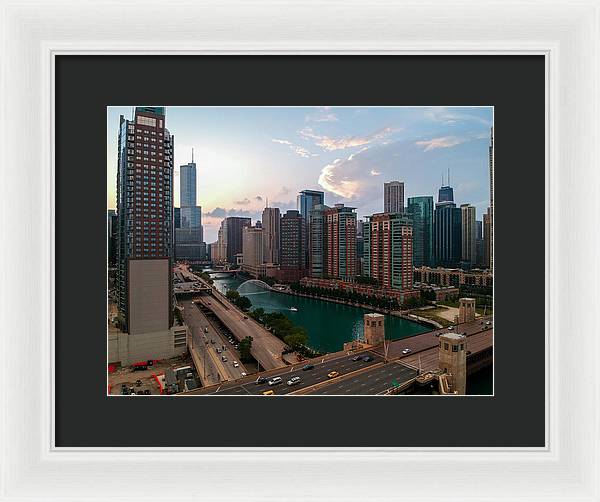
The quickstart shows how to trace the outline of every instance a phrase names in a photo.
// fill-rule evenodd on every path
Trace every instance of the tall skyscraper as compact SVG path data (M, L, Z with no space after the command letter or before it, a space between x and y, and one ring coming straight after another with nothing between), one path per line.
M379 213L367 217L364 233L364 275L374 278L382 288L412 289L413 283L413 223L412 218L396 213Z
M449 202L454 202L453 193L453 189L450 185L450 172L448 168L448 184L444 186L443 179L443 174L442 177L442 185L439 190L438 195L438 203Z
M242 229L242 242L243 264L243 269L258 277L258 267L264 262L263 251L263 247L264 229L260 227L243 226Z
M310 258L310 246L309 241L311 233L310 226L310 211L318 205L324 205L324 192L313 190L302 190L297 197L297 208L305 222L305 240L304 244L305 250L305 268L311 269Z
M456 207L455 203L447 201L436 204L434 215L434 258L437 266L452 268L459 268L462 250L461 229L461 209Z
M415 267L428 266L433 266L434 262L433 254L434 206L433 196L409 197L408 199L407 212L411 217L413 221L413 264Z
M113 267L116 263L117 257L117 232L118 224L116 212L113 210L108 210L107 213L107 248L108 264Z
M475 266L476 260L476 208L468 204L463 204L460 206L461 214L461 268L469 269Z
M492 249L491 240L491 219L490 208L488 208L488 212L483 215L483 230L484 252L484 266L489 269L491 269L491 247Z
M326 264L327 242L325 238L325 212L329 207L322 204L318 204L309 211L309 224L306 231L310 232L309 243L309 264L310 274L312 277L323 278L326 273Z
M280 212L279 208L273 208L267 207L263 210L262 217L263 239L263 258L265 263L274 264L279 264L280 260Z
M484 246L483 229L483 225L481 220L476 220L476 266L480 268L485 266L485 253Z
M384 183L384 212L389 213L404 213L404 182L396 181L392 181L390 182Z
M201 207L197 205L197 192L196 183L197 179L196 164L193 159L193 149L192 152L192 162L180 166L180 226L175 231L175 251L176 259L181 260L203 260L205 257L205 246L203 242L203 230L201 222Z
M251 219L247 217L228 217L221 223L222 231L222 240L224 241L225 253L225 260L232 265L236 263L235 255L241 253L242 253L242 232L244 227L251 226Z
M490 177L490 207L488 208L489 226L489 234L487 255L489 256L489 268L493 270L493 253L494 231L494 171L495 167L494 162L494 137L493 126L490 131L490 142L488 150L488 158Z
M309 220L309 214L311 209L320 204L324 204L324 192L320 191L310 190L303 190L298 194L297 199L297 209L306 222Z
M178 207L174 207L174 228L180 228L181 226L181 217L180 208Z
M295 281L306 275L305 268L305 259L306 251L304 246L306 241L305 237L306 227L304 220L298 210L289 210L281 217L280 228L280 264L281 276L284 280L291 281Z
M337 278L344 280L351 280L355 278L356 274L356 226L357 216L354 208L344 206L343 204L337 204L332 208L324 210L325 221L324 236L326 244L325 276Z
M136 107L132 121L121 115L118 144L118 164L117 187L118 241L117 251L118 273L117 277L119 320L121 331L129 334L127 345L130 359L142 359L172 357L182 346L175 342L171 328L173 324L172 285L173 235L173 160L174 138L165 127L165 107Z

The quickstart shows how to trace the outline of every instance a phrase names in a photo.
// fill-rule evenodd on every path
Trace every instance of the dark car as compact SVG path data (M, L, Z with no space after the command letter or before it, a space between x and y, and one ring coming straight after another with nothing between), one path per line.
M314 368L314 365L311 364L307 364L303 366L302 369L304 371L310 370Z
M256 385L262 384L267 382L267 379L268 378L260 376L255 382Z
M370 356L365 356L361 359L365 362L369 362L373 360L374 359Z

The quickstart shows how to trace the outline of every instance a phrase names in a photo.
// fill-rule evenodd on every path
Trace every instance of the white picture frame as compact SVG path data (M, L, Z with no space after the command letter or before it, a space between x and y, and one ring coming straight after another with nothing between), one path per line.
M333 1L323 2L206 0L197 2L144 0L109 3L99 1L63 0L59 2L2 2L0 163L2 218L1 340L0 361L3 382L0 407L0 500L290 500L355 501L374 500L520 500L600 501L600 390L598 317L600 309L598 253L600 236L597 221L600 211L599 126L600 4L596 1L509 2L501 1ZM53 444L54 258L54 57L58 54L226 54L544 54L547 62L546 193L546 282L546 446L542 448L320 448L248 449L58 448Z

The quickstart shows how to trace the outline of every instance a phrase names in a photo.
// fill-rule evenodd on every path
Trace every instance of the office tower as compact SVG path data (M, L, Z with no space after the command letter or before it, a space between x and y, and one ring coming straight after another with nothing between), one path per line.
M243 269L257 278L260 274L258 273L259 267L264 261L263 254L263 242L264 230L260 227L252 227L248 225L242 227L242 243L243 265Z
M483 229L483 225L481 220L476 220L476 267L483 267L485 264L485 253L484 248Z
M203 229L201 223L201 207L196 205L197 201L196 179L196 165L193 159L193 149L192 152L192 162L180 166L180 226L175 231L175 254L177 260L203 260L205 257L205 245L203 241Z
M307 220L308 222L310 210L314 208L317 205L324 205L324 192L320 191L310 190L303 190L298 194L297 199L297 209L306 222Z
M121 115L118 144L117 209L118 219L117 276L119 323L122 332L128 334L127 341L118 346L127 348L127 354L121 354L120 361L166 358L186 351L185 340L176 339L173 334L172 274L173 248L173 160L174 138L166 128L165 107L136 107L132 121Z
M310 236L310 211L318 205L324 205L324 192L312 190L302 190L297 197L297 209L304 220L306 229L304 246L305 248L305 268L311 269L309 254L310 250L309 240Z
M394 181L384 183L384 212L389 213L404 213L404 182Z
M476 208L468 204L463 204L460 206L461 214L461 268L471 269L476 264Z
M433 251L434 209L434 202L432 196L421 196L408 198L407 212L413 220L413 264L415 267L428 266L430 267L434 265Z
M251 219L247 217L226 217L221 224L222 232L222 237L225 249L225 253L224 260L231 264L236 264L235 254L242 253L242 232L244 227L251 226Z
M325 268L327 245L325 237L325 212L329 207L322 204L318 204L309 211L309 224L306 231L310 232L309 239L309 270L312 277L322 278L326 275Z
M174 207L174 228L181 228L181 215L180 208L178 207Z
M453 193L453 189L450 185L450 171L448 168L448 184L444 186L443 179L443 174L442 177L442 185L439 190L438 195L438 203L449 202L454 202Z
M442 202L436 204L434 215L434 258L436 265L449 268L455 268L459 267L461 256L462 247L461 232L461 209L456 207L453 202Z
M109 266L113 266L116 264L117 254L117 226L118 228L117 216L115 210L107 210L107 254L108 262Z
M281 217L280 228L280 271L279 276L281 280L288 282L294 282L307 275L305 258L306 254L305 243L307 242L306 235L306 224L299 211L295 210L289 210Z
M483 229L484 251L484 266L489 269L491 269L491 219L490 208L488 208L488 212L483 215Z
M279 208L273 208L267 207L263 210L262 217L263 239L263 259L265 263L274 264L278 264L280 260L280 212Z
M224 231L225 224L225 220L222 220L220 227L218 230L218 236L216 241L215 246L212 250L213 256L213 261L221 263L227 261L227 253L226 251L227 247L226 238L226 234Z
M493 126L490 131L490 143L488 151L489 159L488 159L490 175L490 207L488 208L489 222L489 231L488 248L487 253L489 257L489 268L493 270L493 253L494 231L494 168L495 170L494 161L494 143Z
M356 243L356 275L363 275L364 249L364 220L357 220Z
M281 268L294 269L303 269L305 252L304 246L305 238L305 223L299 211L295 210L289 210L281 217L280 230L280 262Z
M356 275L356 224L357 216L355 212L355 208L346 207L342 204L337 204L332 208L324 210L324 238L326 242L326 259L324 263L324 271L326 276L346 280L352 280Z
M367 217L364 230L364 275L376 279L379 285L384 288L404 289L412 289L413 283L413 229L411 217L396 213L378 213Z

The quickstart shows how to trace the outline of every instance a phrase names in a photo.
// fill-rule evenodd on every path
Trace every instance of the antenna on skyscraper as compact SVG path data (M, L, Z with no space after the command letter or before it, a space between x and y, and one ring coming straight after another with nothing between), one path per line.
M191 153L192 159L192 163L194 163L194 149L192 146Z
M450 170L448 167L448 186L450 186Z

